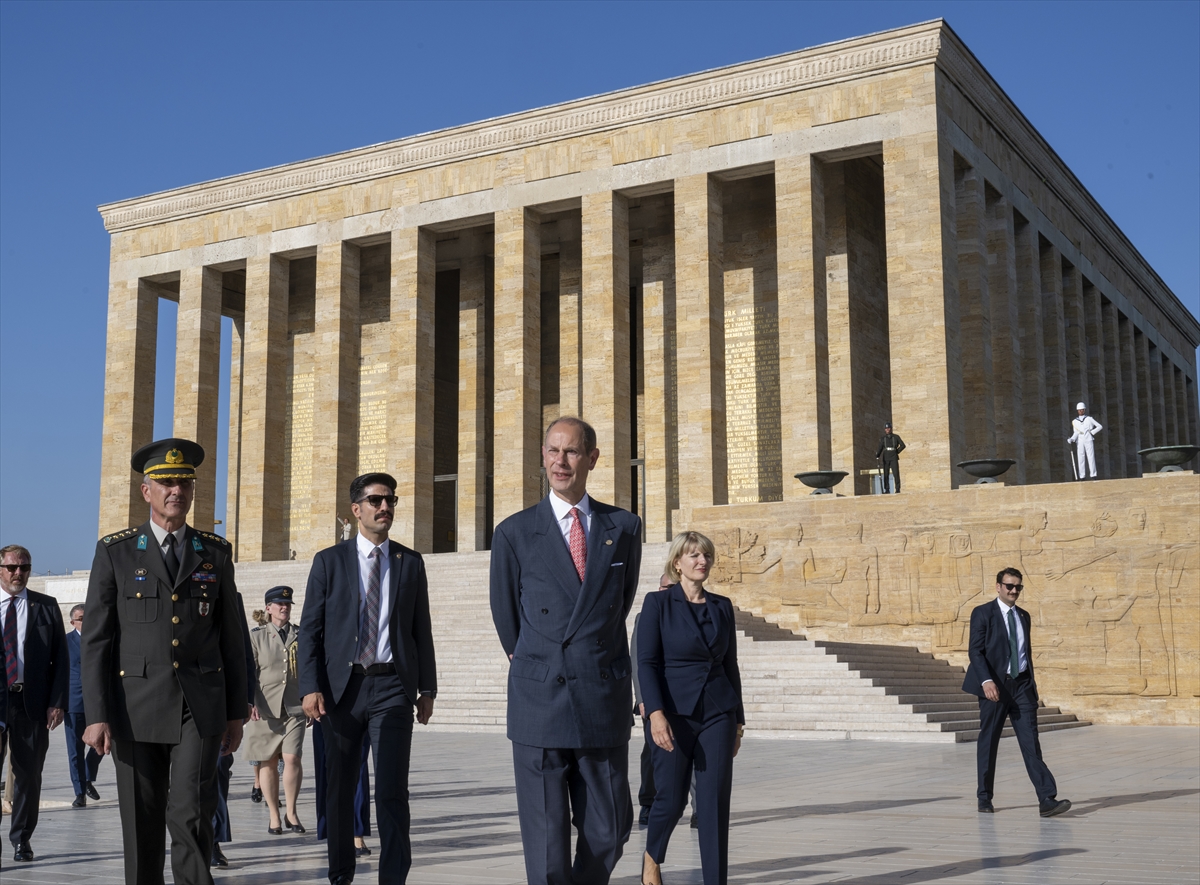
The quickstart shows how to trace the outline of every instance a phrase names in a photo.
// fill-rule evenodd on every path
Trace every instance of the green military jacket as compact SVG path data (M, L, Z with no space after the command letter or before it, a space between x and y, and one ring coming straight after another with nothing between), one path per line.
M117 739L162 743L179 743L185 701L202 737L222 734L229 720L245 718L247 707L245 627L240 613L230 545L223 538L186 526L183 555L177 580L170 580L149 521L141 526L103 537L98 543L90 575L86 603L87 616L81 638L81 665L86 722L107 722Z

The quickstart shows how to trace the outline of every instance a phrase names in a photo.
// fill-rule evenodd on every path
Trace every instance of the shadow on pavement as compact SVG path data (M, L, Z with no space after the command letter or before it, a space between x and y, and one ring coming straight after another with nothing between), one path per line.
M935 866L892 871L863 877L838 880L838 885L894 885L901 882L910 885L963 876L987 870L1002 869L1022 866L1054 858L1086 853L1086 849L1076 848L1059 848L1020 854L969 859Z
M751 825L780 820L787 820L816 815L831 815L890 810L891 809L938 802L960 800L960 796L945 796L929 798L889 800L863 800L840 803L784 807L731 813L731 827Z
M1115 796L1100 797L1073 802L1072 808L1062 816L1069 817L1083 816L1105 809L1146 802L1158 801L1200 794L1200 789L1186 789L1184 790L1169 790L1127 794Z

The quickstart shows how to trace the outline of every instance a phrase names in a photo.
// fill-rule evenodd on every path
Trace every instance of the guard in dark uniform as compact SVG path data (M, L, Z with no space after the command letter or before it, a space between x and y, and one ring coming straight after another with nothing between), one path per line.
M892 491L889 486L889 472L894 479L894 492L899 493L900 489L899 456L906 446L902 439L892 431L892 423L888 422L884 425L884 433L881 439L876 455L877 460L881 461L884 494Z
M194 494L195 467L204 460L203 448L191 441L172 438L151 443L134 453L132 467L143 474L142 495L150 506L151 519L142 525L104 536L98 543L89 581L81 651L86 720L85 743L114 757L123 834L125 875L127 885L161 885L164 881L164 820L171 835L171 864L176 885L209 885L218 755L233 753L240 743L247 706L246 660L230 544L219 536L195 530L185 522Z

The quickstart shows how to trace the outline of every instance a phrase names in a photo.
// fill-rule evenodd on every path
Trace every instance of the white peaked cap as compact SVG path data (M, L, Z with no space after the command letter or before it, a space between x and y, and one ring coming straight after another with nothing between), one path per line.
M1084 402L1079 402L1076 406L1077 411L1078 410L1082 410L1080 409L1086 410L1086 406Z

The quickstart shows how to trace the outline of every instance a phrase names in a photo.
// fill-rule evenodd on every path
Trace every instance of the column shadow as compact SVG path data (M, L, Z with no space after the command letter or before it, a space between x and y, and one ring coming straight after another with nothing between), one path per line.
M1085 816L1101 810L1146 802L1158 801L1200 794L1200 789L1183 789L1175 790L1154 791L1093 798L1074 802L1071 809L1062 816L1066 817L1074 817Z
M808 816L847 814L863 812L882 811L903 807L947 801L961 800L958 795L926 798L887 800L860 800L841 803L826 803L814 805L783 807L731 813L731 827L760 824L774 821L795 819Z
M851 859L882 856L902 852L909 849L902 847L877 847L848 852L766 859L741 863L730 863L728 868L729 878L736 876L738 885L777 882L782 874L787 880L834 874L834 870L822 869L800 871L796 868L815 865L834 864ZM639 878L635 877L624 881L638 882Z
M1054 858L1086 853L1086 849L1076 848L1060 848L1013 855L996 856L965 860L933 866L892 871L868 876L838 880L838 885L896 885L899 881L908 885L964 876L986 870L1003 869L1022 866Z

